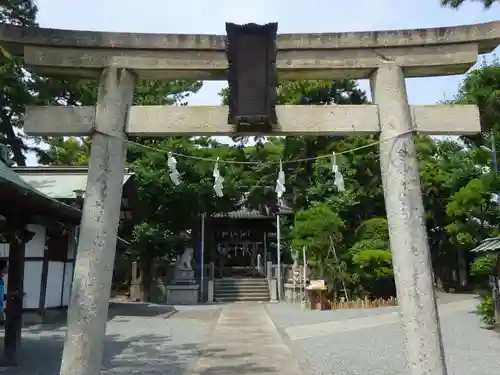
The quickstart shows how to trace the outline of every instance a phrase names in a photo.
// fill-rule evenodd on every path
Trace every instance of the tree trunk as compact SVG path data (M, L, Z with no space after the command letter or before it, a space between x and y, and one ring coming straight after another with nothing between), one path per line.
M468 282L468 273L467 266L466 251L463 247L458 250L458 266L459 284L462 288L466 286Z
M143 258L139 261L141 273L141 287L142 297L144 302L150 302L152 282L152 277L153 259L149 258Z

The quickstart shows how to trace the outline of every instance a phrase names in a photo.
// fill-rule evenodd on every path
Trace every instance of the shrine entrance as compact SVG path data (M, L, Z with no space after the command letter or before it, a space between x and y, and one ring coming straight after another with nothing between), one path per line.
M462 74L477 62L479 54L492 52L500 43L500 22L474 25L423 29L368 32L277 35L277 24L260 25L252 24L242 25L226 24L226 35L161 35L58 30L0 25L0 43L15 55L24 57L24 62L44 76L57 75L100 79L96 106L67 106L27 107L24 119L24 133L34 136L92 136L92 143L71 302L68 312L68 326L60 375L91 375L100 373L119 220L127 142L127 137L268 135L281 136L305 135L344 136L375 134L379 137L380 163L395 278L408 363L412 375L447 373L437 310L414 137L414 132L426 135L475 135L481 132L478 107L470 105L409 105L404 78ZM135 89L138 79L187 80L229 80L229 105L197 108L185 106L133 106ZM369 105L294 105L278 106L276 91L278 76L280 80L312 79L317 80L370 79L373 102ZM213 187L218 198L222 193L221 179L216 180Z
M248 242L232 242L218 245L217 252L216 274L220 277L264 277L265 273L264 248L262 243L246 241Z
M266 261L276 262L276 214L272 212L269 207L260 210L247 208L243 198L238 209L232 212L215 214L206 219L205 244L207 258L215 265L215 278L254 277L265 277ZM280 212L281 215L292 215L292 210L285 206Z

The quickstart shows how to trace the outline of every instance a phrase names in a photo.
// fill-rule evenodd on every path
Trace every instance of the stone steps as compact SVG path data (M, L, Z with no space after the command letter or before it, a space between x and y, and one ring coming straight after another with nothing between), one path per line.
M222 302L251 301L257 301L268 302L270 299L268 281L263 278L229 278L227 279L217 279L215 282L215 301Z

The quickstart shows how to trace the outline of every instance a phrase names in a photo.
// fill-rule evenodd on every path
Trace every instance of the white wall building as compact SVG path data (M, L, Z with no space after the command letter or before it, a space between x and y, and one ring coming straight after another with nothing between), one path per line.
M27 229L35 235L25 246L24 263L24 276L23 289L24 293L23 306L24 311L37 311L42 317L45 309L62 308L67 307L69 303L71 285L73 277L76 245L73 233L70 229L61 228L60 232L51 235L50 231L45 226L38 224L28 224ZM8 261L10 244L6 243L0 243L0 258ZM8 274L4 278L6 292L8 288ZM4 216L0 216L0 221L5 220ZM61 235L57 238L57 234Z
M86 187L87 177L87 167L16 167L10 168L0 161L0 180L8 175L8 181L15 183L44 201L52 202L56 211L58 206L72 211L73 216L72 220L64 220L67 214L43 216L43 209L38 215L28 215L26 229L34 234L32 239L24 245L24 271L22 277L22 287L24 294L22 303L25 319L38 321L42 319L48 310L63 310L69 305L71 288L75 264L77 242L76 233L81 214L80 207L83 203L83 193ZM8 236L5 235L7 224L7 218L1 215L8 204L16 205L14 201L0 199L0 235L0 258L11 263L12 257ZM128 184L124 186L124 195L121 219L131 217L129 201L135 199L135 189ZM5 274L4 278L6 294L8 290L9 277ZM128 181L133 174L126 170L124 184ZM120 244L126 244L124 240L119 239ZM32 203L36 209L36 201ZM33 208L27 204L27 209Z

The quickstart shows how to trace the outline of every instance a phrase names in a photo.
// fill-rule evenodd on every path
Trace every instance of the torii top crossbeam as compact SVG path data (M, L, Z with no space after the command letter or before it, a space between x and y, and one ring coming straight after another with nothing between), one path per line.
M279 79L331 79L348 77L354 79L368 78L380 64L379 58L391 59L404 69L406 77L417 77L462 74L477 61L478 54L491 52L500 42L500 21L455 27L363 32L296 34L279 34L277 40L278 55L276 63ZM102 69L115 65L133 70L142 78L222 80L226 80L227 61L225 53L225 35L156 34L100 32L31 28L0 24L0 44L14 54L24 55L28 65L36 66L38 71L47 75L53 74L74 75L85 77L98 77Z

